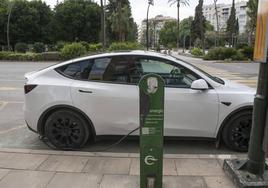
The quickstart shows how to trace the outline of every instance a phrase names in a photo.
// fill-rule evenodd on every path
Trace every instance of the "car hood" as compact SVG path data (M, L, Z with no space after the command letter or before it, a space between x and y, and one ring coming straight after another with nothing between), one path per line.
M243 84L238 83L227 79L221 78L225 83L225 84L218 87L217 90L219 91L232 93L232 92L236 93L247 94L254 96L256 93L256 89L249 87Z

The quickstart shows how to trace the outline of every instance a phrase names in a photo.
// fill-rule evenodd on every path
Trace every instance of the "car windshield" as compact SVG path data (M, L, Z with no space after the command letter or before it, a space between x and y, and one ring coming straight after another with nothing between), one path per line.
M194 65L184 61L183 62L189 65L190 66L191 66L201 72L208 77L214 81L218 83L223 85L225 84L224 80L221 79L221 78L211 75L198 67ZM182 60L173 56L171 57L173 57L177 60L182 61Z

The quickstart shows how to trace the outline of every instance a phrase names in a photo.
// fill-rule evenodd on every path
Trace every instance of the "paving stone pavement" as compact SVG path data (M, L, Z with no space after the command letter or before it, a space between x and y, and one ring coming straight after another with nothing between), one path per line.
M139 188L139 161L138 154L131 154L125 153L120 156L119 154L107 153L69 152L42 150L3 149L0 149L0 188L89 188ZM224 158L234 158L237 156L223 155L165 155L163 174L164 172L163 185L164 188L234 188L233 183L225 175L222 169L222 162Z

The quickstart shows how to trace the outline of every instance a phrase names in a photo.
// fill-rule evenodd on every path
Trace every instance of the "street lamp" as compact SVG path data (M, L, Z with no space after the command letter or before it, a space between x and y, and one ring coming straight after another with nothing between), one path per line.
M146 34L147 48L147 52L149 49L149 19L148 21L149 11L150 5L152 5L153 7L154 3L153 0L148 0L147 16L147 25Z

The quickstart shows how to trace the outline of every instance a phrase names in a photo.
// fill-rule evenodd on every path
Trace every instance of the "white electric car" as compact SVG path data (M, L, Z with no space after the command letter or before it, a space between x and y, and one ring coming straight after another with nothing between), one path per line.
M126 135L139 126L139 92L138 83L141 77L150 73L161 75L165 81L165 104L164 135L170 137L182 137L222 139L228 147L240 151L247 151L252 121L252 113L255 90L243 85L210 75L194 66L176 58L158 53L138 51L110 53L85 57L64 62L39 71L26 74L25 95L25 117L28 127L33 131L48 138L51 143L59 149L73 148L80 148L89 140L93 140L100 135ZM137 130L134 134L140 134Z

